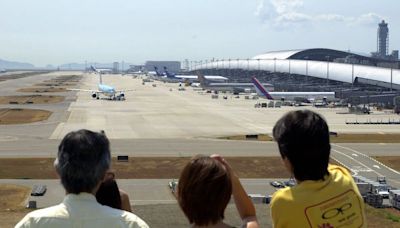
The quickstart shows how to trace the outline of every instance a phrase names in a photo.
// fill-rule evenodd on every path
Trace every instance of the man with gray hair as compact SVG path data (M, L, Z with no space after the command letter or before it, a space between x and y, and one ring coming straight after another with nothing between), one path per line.
M95 194L99 187L106 173L110 166L111 160L109 142L104 133L97 133L87 130L79 130L67 134L59 145L58 151L58 155L54 163L55 168L66 191L66 195L62 203L58 205L34 211L26 215L15 227L55 227L59 228L68 227L136 227L146 228L149 226L141 219L132 213L101 205L96 201Z

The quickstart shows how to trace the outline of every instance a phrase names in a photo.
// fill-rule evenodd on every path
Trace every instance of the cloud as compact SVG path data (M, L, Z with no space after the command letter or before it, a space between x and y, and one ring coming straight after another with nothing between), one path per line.
M349 19L345 17L345 16L337 14L323 14L315 16L316 20L323 21L336 21L340 22L342 21L346 21Z
M368 13L355 17L350 17L339 14L321 14L313 15L300 12L304 2L303 0L258 0L255 12L254 11L255 16L259 18L263 24L272 25L273 27L277 27L300 26L311 22L315 23L332 22L337 22L344 23L348 26L356 26L360 25L367 26L376 26L377 22L378 22L384 18L382 16L372 12Z
M377 22L378 22L384 19L384 17L375 13L368 13L366 14L360 15L359 17L354 19L352 22L353 24L357 25L376 26Z
M303 5L303 1L301 0L270 0L271 4L275 7L276 12L279 14L284 14L294 12L296 12L300 6L301 7Z

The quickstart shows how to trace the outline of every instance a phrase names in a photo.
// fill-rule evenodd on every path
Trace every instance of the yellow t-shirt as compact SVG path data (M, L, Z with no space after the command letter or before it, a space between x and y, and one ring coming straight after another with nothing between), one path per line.
M315 227L320 228L347 227L366 227L366 221L363 200L351 175L346 169L339 166L329 165L328 169L329 175L325 176L325 179L320 181L304 181L293 187L281 189L274 193L270 206L274 227Z

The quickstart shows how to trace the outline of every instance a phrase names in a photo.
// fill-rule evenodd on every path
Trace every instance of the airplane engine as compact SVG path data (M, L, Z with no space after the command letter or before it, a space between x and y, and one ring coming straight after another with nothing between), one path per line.
M92 95L92 98L97 98L99 96L95 93L92 93L91 97Z
M125 94L124 93L120 93L120 97L123 98L125 97Z

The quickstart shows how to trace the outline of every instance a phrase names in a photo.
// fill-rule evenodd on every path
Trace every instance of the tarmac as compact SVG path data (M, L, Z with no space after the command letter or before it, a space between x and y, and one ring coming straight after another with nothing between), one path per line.
M219 99L212 99L211 94L188 87L182 92L178 83L165 83L157 81L142 83L142 79L126 75L103 75L103 82L118 89L133 89L134 91L125 93L126 101L113 101L105 99L94 100L89 92L74 92L50 93L54 95L61 95L67 97L63 102L55 104L0 105L0 108L33 108L48 110L54 112L48 120L31 124L9 125L0 125L0 157L55 157L58 144L65 134L71 131L85 128L98 131L103 129L110 139L113 156L121 155L151 157L185 157L197 154L209 154L218 153L224 156L280 156L275 142L217 140L216 137L249 134L270 134L275 123L283 114L290 110L307 108L322 114L327 120L331 131L342 133L400 133L400 128L395 125L346 125L345 121L356 121L399 119L397 115L376 111L369 115L344 114L348 109L341 108L288 107L276 108L254 108L255 104L264 100L245 99L243 95L238 98L230 94L219 94ZM390 184L400 189L400 173L385 166L369 156L399 156L399 144L359 143L349 143L347 144L332 144L332 158L343 164L355 173L375 179L379 175L386 176ZM168 180L118 180L121 187L128 192L134 205L174 204L175 200L167 187ZM34 76L0 82L0 96L27 95L16 91L20 88L30 87L34 84L63 75L79 74L84 76L78 87L82 89L97 89L98 76L79 72L55 72L47 74ZM15 183L30 186L41 183L48 185L48 191L44 197L36 199L39 207L51 205L62 200L64 192L58 180L0 180L0 183ZM242 182L249 193L272 194L274 190L269 184L269 179L243 179Z

